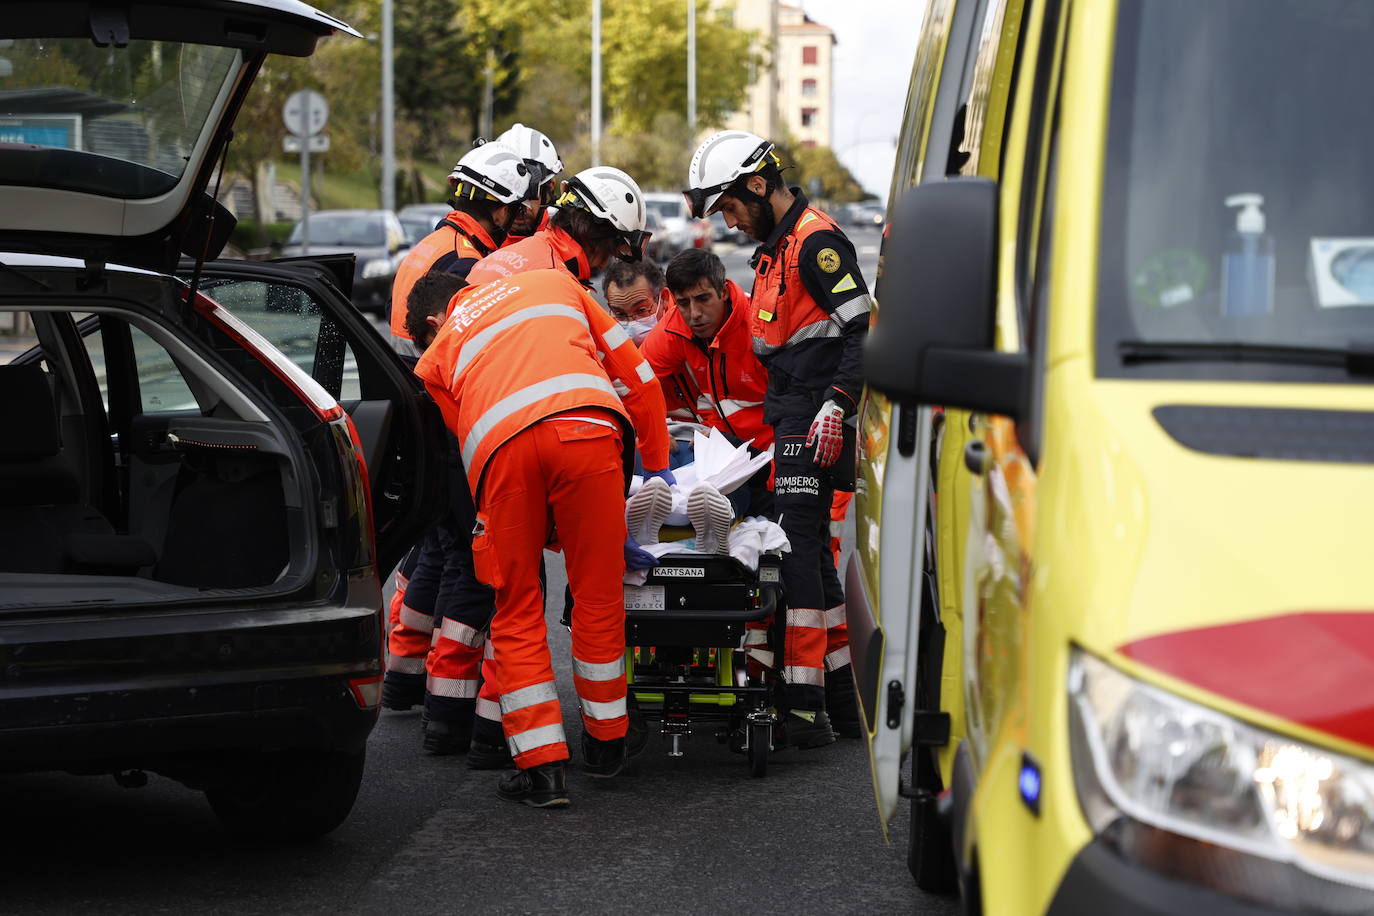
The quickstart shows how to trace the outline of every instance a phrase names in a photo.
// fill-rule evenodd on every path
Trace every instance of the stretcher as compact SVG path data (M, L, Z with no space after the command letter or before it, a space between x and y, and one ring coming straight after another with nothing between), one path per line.
M694 730L711 728L716 738L746 756L752 776L765 776L770 752L780 744L774 698L776 684L764 673L750 674L742 646L747 623L770 621L783 603L778 556L763 554L756 572L729 555L671 554L662 557L641 586L625 585L628 687L647 723L658 723L669 744L669 756L683 756L682 743Z

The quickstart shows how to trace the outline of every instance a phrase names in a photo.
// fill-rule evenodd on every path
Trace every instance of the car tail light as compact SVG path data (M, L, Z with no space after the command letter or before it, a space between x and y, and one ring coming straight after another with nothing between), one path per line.
M197 292L192 303L194 309L254 356L305 402L321 422L330 422L344 416L344 411L335 398L308 374L273 346L254 329L202 293Z
M349 680L348 684L353 697L359 708L364 709L377 708L380 704L383 682L383 677L379 675L369 677Z

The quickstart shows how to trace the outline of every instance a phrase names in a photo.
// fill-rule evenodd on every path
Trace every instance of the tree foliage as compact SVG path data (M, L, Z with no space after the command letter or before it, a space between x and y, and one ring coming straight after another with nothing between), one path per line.
M784 163L794 167L785 176L789 184L801 187L808 195L823 199L832 204L842 204L856 202L870 197L829 146L803 146L789 142L778 143L778 152Z

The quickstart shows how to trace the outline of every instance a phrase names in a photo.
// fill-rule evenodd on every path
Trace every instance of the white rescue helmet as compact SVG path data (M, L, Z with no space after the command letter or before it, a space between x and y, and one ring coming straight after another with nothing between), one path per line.
M722 193L731 188L738 179L761 170L771 158L776 163L778 158L773 154L774 144L752 133L740 130L724 130L711 135L696 150L689 165L688 187L683 193L688 202L692 215L699 219L708 215L716 205Z
M456 197L477 200L489 200L504 204L509 204L527 199L534 188L532 171L516 150L499 141L481 143L462 157L448 176Z
M563 163L552 141L544 133L517 122L497 137L497 141L505 143L521 155L535 174L535 185L541 186L549 182L564 169Z
M622 259L634 261L641 259L644 245L651 233L645 231L646 219L646 206L639 185L625 171L609 166L595 166L582 171L563 183L563 192L556 205L581 208L610 223L628 246L628 252L620 252Z

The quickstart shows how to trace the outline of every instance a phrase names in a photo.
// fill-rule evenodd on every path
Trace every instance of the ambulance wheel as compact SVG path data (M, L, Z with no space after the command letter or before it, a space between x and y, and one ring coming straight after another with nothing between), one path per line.
M365 761L365 750L352 753L303 752L255 755L245 761L231 781L206 791L207 800L223 826L231 833L240 837L305 839L321 836L340 826L351 811L361 784Z
M749 752L748 757L751 776L758 778L766 776L772 733L772 727L765 723L749 724Z

